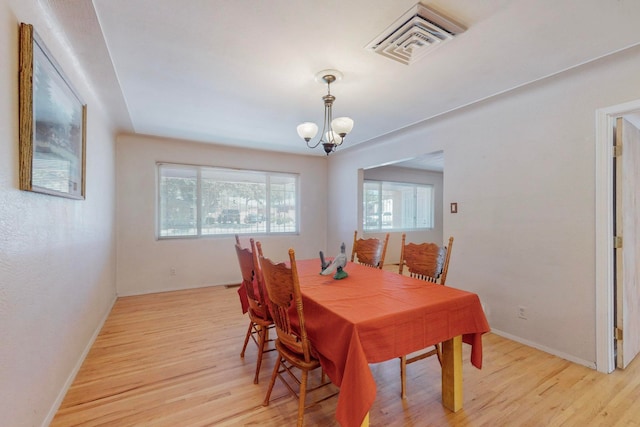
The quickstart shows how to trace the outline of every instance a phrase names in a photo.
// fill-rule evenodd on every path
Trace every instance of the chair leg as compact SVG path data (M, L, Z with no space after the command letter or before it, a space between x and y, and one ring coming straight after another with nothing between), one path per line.
M407 365L406 360L406 356L401 356L400 359L400 367L401 373L400 371L401 381L401 397L402 399L406 398L406 367Z
M244 357L245 351L252 332L253 323L250 319L249 326L249 327L247 332L242 350L240 356L242 358Z
M282 360L281 356L279 354L277 360L278 361L276 361L271 378L265 398L264 403L263 401L263 406L269 406L270 396L275 383Z
M303 425L304 413L307 387L308 373L307 369L302 371L301 380L299 393L299 397L298 418L297 427L302 427Z
M435 345L436 353L437 357L440 364L442 367L442 352L440 343Z
M258 351L256 366L256 371L254 379L254 384L258 384L259 380L259 376L264 349L266 336L268 329L265 327L261 327L258 332L259 336L259 340Z

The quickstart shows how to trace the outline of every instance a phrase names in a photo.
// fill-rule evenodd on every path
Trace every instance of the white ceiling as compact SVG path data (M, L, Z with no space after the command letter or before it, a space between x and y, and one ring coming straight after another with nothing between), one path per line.
M365 46L414 5L417 0L305 0L46 0L53 16L64 28L64 38L76 53L76 58L95 91L122 131L296 153L324 155L320 147L310 151L296 133L297 123L311 120L321 125L326 87L313 79L321 69L337 68L345 78L331 87L336 99L333 117L345 115L354 118L355 126L340 150L369 142L378 137L639 43L640 0L426 0L422 2L466 27L465 32L409 67L366 50Z

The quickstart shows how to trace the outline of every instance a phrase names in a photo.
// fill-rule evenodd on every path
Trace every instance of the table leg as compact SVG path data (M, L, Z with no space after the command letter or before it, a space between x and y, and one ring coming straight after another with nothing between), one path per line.
M457 336L442 343L442 394L443 406L452 411L456 412L462 408L463 400L462 361L462 336Z

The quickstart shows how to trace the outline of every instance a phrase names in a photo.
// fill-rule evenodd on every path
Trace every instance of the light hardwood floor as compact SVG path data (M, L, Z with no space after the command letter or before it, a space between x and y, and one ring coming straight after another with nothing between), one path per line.
M253 383L257 347L250 343L243 361L239 356L249 319L242 315L236 288L210 287L192 290L119 298L54 419L51 426L256 426L284 426L295 425L297 403L278 381L269 408L261 405L276 355L273 351L266 354L258 386ZM484 336L484 365L481 371L469 364L469 349L464 345L464 409L454 414L441 406L440 368L435 357L408 366L408 399L400 399L399 360L370 365L378 386L376 400L370 412L370 426L611 426L640 425L640 361L634 361L627 370L605 375L492 334ZM338 426L333 416L337 399L333 398L307 409L305 416L305 426Z

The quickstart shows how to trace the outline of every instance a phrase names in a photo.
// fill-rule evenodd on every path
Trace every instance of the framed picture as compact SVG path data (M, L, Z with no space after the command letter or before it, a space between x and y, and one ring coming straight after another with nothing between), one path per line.
M20 160L19 175L20 189L75 199L85 199L85 191L86 106L30 24L21 23L20 27L19 72L19 154Z

